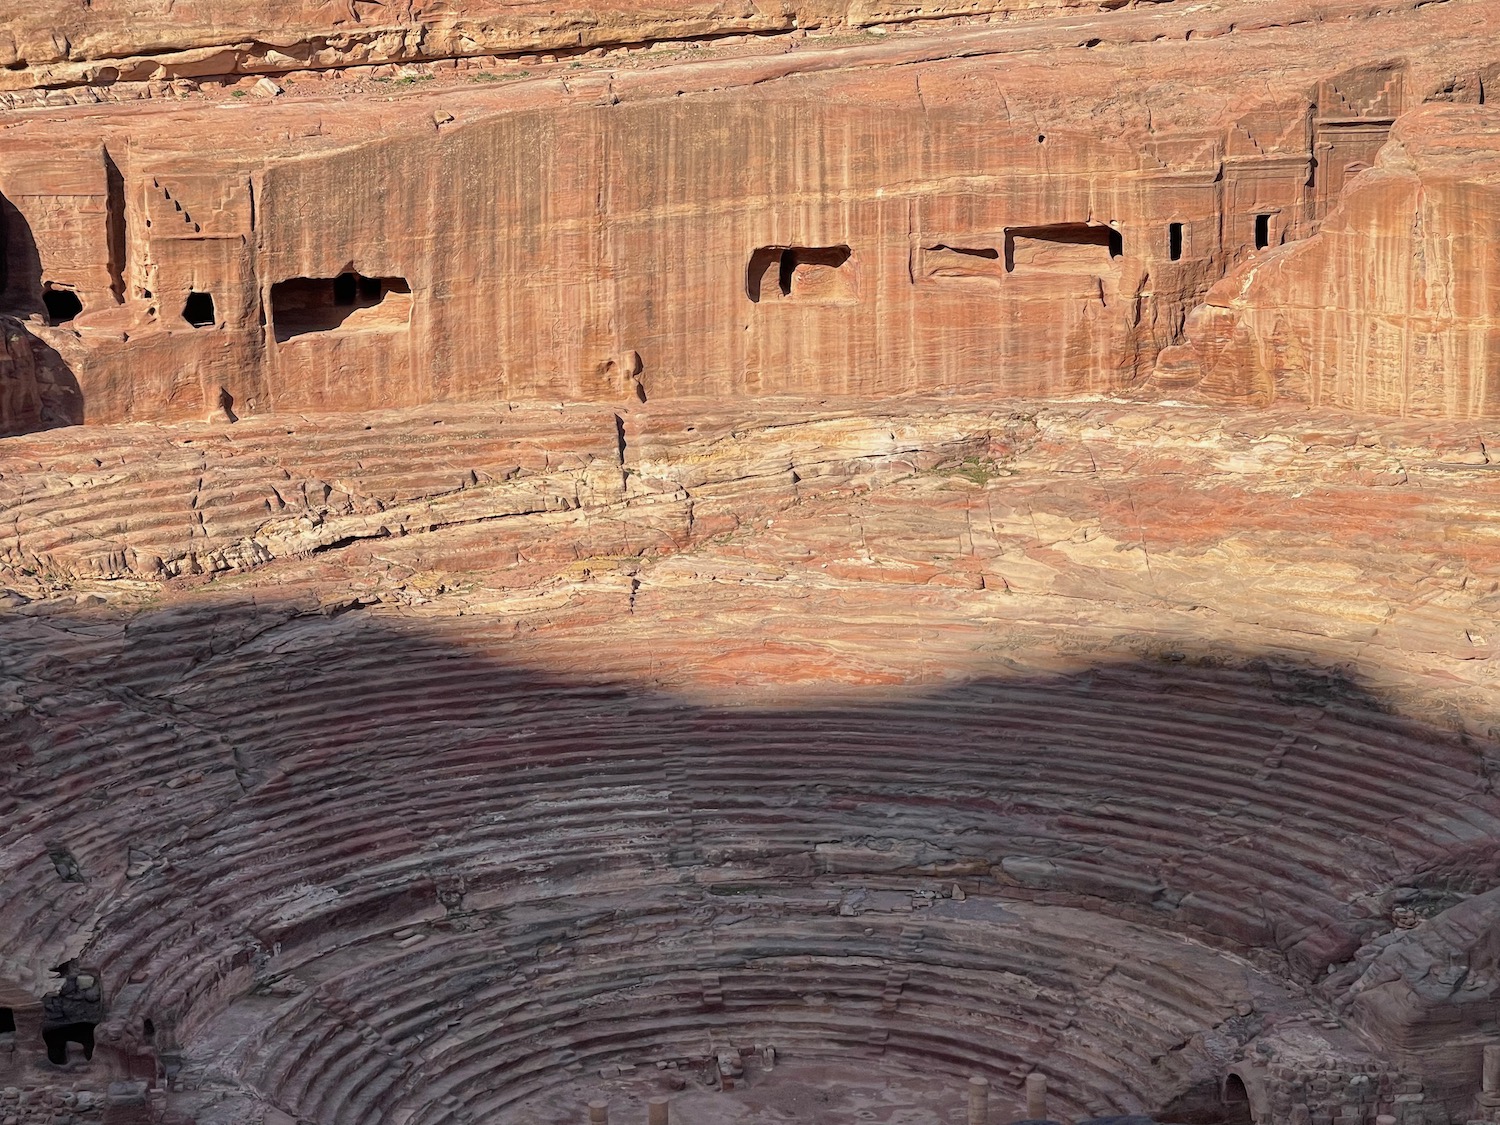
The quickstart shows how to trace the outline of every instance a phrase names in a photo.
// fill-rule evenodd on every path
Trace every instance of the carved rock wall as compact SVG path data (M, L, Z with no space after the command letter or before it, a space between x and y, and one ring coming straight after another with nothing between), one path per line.
M1185 196L1139 168L1141 157L1124 146L1067 133L1045 138L973 115L751 99L484 114L468 123L395 129L391 137L274 164L210 171L192 157L122 158L128 191L117 221L130 233L123 265L106 255L108 216L71 215L68 239L94 238L91 255L51 236L43 207L18 192L14 204L36 241L41 283L16 298L22 312L50 285L80 295L84 312L62 328L33 330L75 363L89 421L202 416L227 393L238 411L368 409L430 402L559 397L610 401L712 394L879 393L986 387L999 394L1053 396L1120 389L1140 381L1170 327L1154 324L1158 304L1180 318L1194 291L1142 298L1146 277L1166 254L1165 208ZM1198 262L1220 252L1210 233L1214 195L1197 192ZM211 299L211 319L194 327L184 315L195 292ZM337 294L340 275L357 275L365 291Z
M1257 1125L1443 1125L1467 1112L1496 1023L1497 475L1489 387L1491 111L1483 102L1500 7L1485 0L1268 2L1086 14L811 49L591 68L591 44L942 16L949 8L761 7L561 14L518 7L348 4L164 11L95 7L15 16L5 84L54 83L0 131L0 432L111 422L4 440L0 455L0 996L35 1051L47 971L75 959L102 983L97 1063L0 1056L0 1117L152 1125L537 1122L544 1100L635 1063L704 1063L735 1036L910 1074L988 1074L1005 1102L1041 1070L1066 1116L1146 1111L1210 1121L1231 1078L1248 1076ZM315 90L207 91L196 77L417 61L398 90L336 75ZM524 50L574 53L542 74L435 75L432 62ZM174 108L60 105L104 85L173 80ZM1207 397L1212 405L1032 401L1131 394Z
M1187 361L1203 392L1217 398L1264 404L1274 401L1306 402L1377 413L1469 418L1500 414L1500 268L1489 249L1500 202L1492 146L1500 113L1488 107L1431 105L1398 119L1391 141L1370 170L1361 172L1315 236L1257 255L1214 287L1187 325L1188 347L1163 358L1171 362Z
M1283 46L1296 10L1265 10L1266 27L1212 27L1214 61L1259 75L1269 96L1249 101L1227 78L1208 97L1202 67L1177 48L1199 41L1195 10L1097 15L1079 26L1101 34L1066 52L1036 24L890 43L646 68L561 69L502 91L473 81L390 95L194 105L168 113L165 131L122 108L27 117L0 139L0 217L5 217L6 311L63 360L79 385L81 418L100 422L553 397L624 403L700 396L974 391L1031 398L1142 391L1154 369L1158 389L1264 402L1270 395L1385 412L1485 416L1483 333L1441 326L1482 324L1492 301L1487 283L1457 280L1485 222L1466 201L1483 158L1484 106L1409 111L1424 98L1481 98L1483 52L1447 44L1419 12L1370 13L1351 3L1337 71L1307 53L1291 70ZM1417 173L1375 158L1398 117L1405 137L1473 115L1465 157L1425 155ZM1413 41L1409 57L1383 61L1357 30L1370 20ZM1414 175L1434 178L1416 243L1401 233ZM1281 285L1300 288L1279 316L1227 315ZM1078 80L1071 100L1059 100L1045 84L1065 63ZM1179 347L1190 311L1226 272L1245 262L1193 316L1189 347ZM1366 234L1380 241L1380 263L1362 257ZM0 424L13 431L37 424L24 411ZM1121 65L1140 91L1116 96ZM1428 270L1420 294L1400 276ZM1346 351L1323 363L1326 339Z

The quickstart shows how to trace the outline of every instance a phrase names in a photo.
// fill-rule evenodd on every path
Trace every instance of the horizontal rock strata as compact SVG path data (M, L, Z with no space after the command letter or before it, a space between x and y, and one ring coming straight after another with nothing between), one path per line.
M1371 1067L1349 1030L1323 1028L1337 1009L1391 1036L1389 1014L1306 989L1329 972L1359 975L1412 887L1467 887L1499 816L1485 776L1495 720L1486 680L1496 578L1483 433L1310 414L1219 416L1203 409L1102 407L798 410L789 401L764 414L580 409L265 420L233 426L63 430L6 443L12 604L3 638L8 737L5 949L25 980L70 954L138 987L111 1009L125 1043L144 1017L172 1025L184 1055L182 1105L272 1096L287 1113L328 1121L397 1110L434 1123L518 1112L587 1066L700 1058L704 1030L808 1057L876 1051L895 1069L979 1070L1007 1089L1044 1064L1070 1113L1158 1110L1227 1065L1222 1044L1261 1040ZM1429 1080L1435 1105L1476 1079L1463 1068Z

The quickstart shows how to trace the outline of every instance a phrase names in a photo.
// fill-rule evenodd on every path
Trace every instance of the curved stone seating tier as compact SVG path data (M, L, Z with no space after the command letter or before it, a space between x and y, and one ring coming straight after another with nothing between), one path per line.
M239 1075L249 1087L280 1091L290 1112L324 1122L354 1122L364 1113L397 1114L435 1123L504 1112L584 1069L607 1063L702 1058L709 1040L722 1046L769 1043L795 1058L873 1054L900 1069L986 1074L1009 1088L1036 1066L1051 1074L1060 1096L1075 1112L1140 1111L1186 1077L1195 1055L1171 1049L1224 1019L1247 998L1252 970L1199 946L1078 910L946 900L915 914L873 913L852 917L806 911L815 900L737 895L740 917L706 916L699 902L670 905L679 888L663 886L626 895L552 904L550 922L434 935L406 952L390 939L355 945L289 969L282 985L319 980L286 1001L252 1000L221 1022L248 1038L207 1041L201 1049L245 1060Z
M378 418L266 419L204 433L223 448L206 458L195 429L130 428L110 463L58 434L21 439L0 480L0 561L76 583L86 576L216 572L223 580L110 602L19 606L0 630L0 853L5 883L0 948L33 981L73 954L102 973L116 1020L174 1028L192 1076L226 1071L306 1120L441 1125L513 1116L600 1065L705 1058L709 1045L773 1044L793 1057L864 1053L922 1074L986 1073L1009 1092L1040 1067L1069 1114L1157 1109L1190 1082L1194 1038L1261 1004L1297 1010L1296 990L1390 927L1393 892L1436 870L1459 882L1500 820L1482 763L1495 755L1479 711L1432 706L1480 686L1479 596L1400 601L1459 555L1484 570L1490 484L1439 481L1432 442L1388 446L1428 481L1418 495L1366 498L1358 532L1331 556L1290 522L1305 512L1266 483L1295 478L1319 512L1352 499L1312 440L1267 449L1215 415L1195 414L1199 446L1104 434L1113 406L1060 406L1029 424L988 404L955 414L934 440L907 435L904 400L865 417L789 427L784 418L468 408ZM1254 581L1303 583L1301 610L1224 581L1208 552L1245 550L1219 504L1252 529L1268 560ZM1014 474L985 485L936 469L940 445ZM1199 584L1228 623L1195 650ZM1427 524L1444 529L1441 548L1384 549ZM1309 616L1333 624L1304 663ZM1386 612L1412 620L1371 643ZM642 559L642 541L692 549ZM1363 576L1322 578L1331 557ZM1339 441L1363 450L1364 422Z
M371 616L304 619L252 613L242 625L172 610L148 642L176 678L170 714L192 713L195 745L169 736L140 661L110 669L103 654L118 638L75 638L71 658L117 688L120 701L95 700L40 739L32 764L49 778L12 824L35 848L17 874L16 907L0 926L39 963L64 945L78 924L70 895L91 903L122 887L90 954L117 978L147 977L147 1003L202 1027L212 1009L187 1014L202 997L226 998L217 981L259 950L295 959L324 932L379 934L412 918L479 917L517 903L688 879L704 884L820 877L852 888L892 880L981 880L1005 895L1063 894L1106 911L1136 911L1237 947L1279 944L1301 972L1352 944L1362 923L1347 903L1490 831L1498 810L1472 774L1472 752L1455 737L1335 692L1313 703L1279 694L1263 670L1106 666L1080 678L1002 680L795 708L712 709L603 682L558 680L496 667L496 623L448 623L441 641L411 636ZM172 844L122 876L136 833L128 817L99 818L81 794L101 793L152 818ZM42 839L64 841L90 881L62 886ZM117 776L154 779L149 796L114 795ZM274 640L282 628L296 634L289 656Z

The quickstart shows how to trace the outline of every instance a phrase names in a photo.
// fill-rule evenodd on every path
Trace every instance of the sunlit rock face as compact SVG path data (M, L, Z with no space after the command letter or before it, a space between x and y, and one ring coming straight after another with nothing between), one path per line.
M1311 24L1293 3L1257 8L1254 20L1177 8L952 23L938 9L892 32L878 13L818 15L818 32L696 38L667 49L495 54L481 44L395 68L356 52L251 79L236 55L210 52L192 79L49 85L36 51L9 78L38 96L0 138L6 328L0 425L13 432L54 425L525 400L605 401L959 392L1042 399L1094 393L1320 403L1385 414L1488 417L1483 181L1490 111L1481 103L1489 61L1468 20L1489 21L1489 9L1413 7L1375 15L1352 3L1334 27ZM172 31L195 42L207 32L190 10ZM89 9L90 37L108 37L113 16ZM433 11L378 16L425 21Z
M564 12L503 5L114 6L13 14L0 39L0 547L0 1125L620 1125L920 1125L1134 1117L1174 1125L1451 1125L1500 1113L1497 945L1500 556L1488 349L1492 4L806 6Z
M1493 162L1494 114L1482 106L1428 105L1399 118L1390 141L1350 186L1314 236L1246 262L1215 286L1188 326L1189 345L1203 372L1203 390L1238 402L1301 401L1376 413L1458 418L1494 417L1500 409L1493 354L1495 266L1485 252L1496 199Z

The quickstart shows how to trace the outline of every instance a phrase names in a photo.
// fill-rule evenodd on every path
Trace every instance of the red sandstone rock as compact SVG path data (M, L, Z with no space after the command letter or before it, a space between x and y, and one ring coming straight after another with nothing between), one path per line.
M591 1066L637 1061L645 1034L665 1056L689 1058L705 1012L770 1024L787 1057L847 1054L878 1026L892 1077L908 1066L1025 1068L1053 1059L1053 1094L1070 1113L1155 1107L1226 1066L1216 1044L1255 1035L1289 1075L1370 1072L1397 1065L1342 1030L1301 1023L1295 979L1320 979L1389 925L1380 903L1423 870L1452 882L1486 869L1476 846L1500 815L1470 764L1496 721L1478 622L1493 620L1497 557L1486 530L1496 481L1463 458L1482 431L1311 414L1085 406L1004 409L948 403L637 411L624 420L587 408L254 419L236 426L73 428L6 443L7 579L28 595L0 631L16 809L3 855L13 909L0 915L13 978L41 982L61 953L82 954L110 980L145 973L138 991L111 993L122 1058L181 1053L313 1120L457 1102L488 1114L527 1114L574 1040L570 1012L592 1012ZM1475 1079L1466 1057L1406 1052L1398 1065L1457 1106ZM179 1047L147 1047L138 1021L168 1013ZM131 778L99 815L98 772ZM201 589L181 584L189 558L222 577ZM1465 1008L1441 1008L1450 1037L1473 1033ZM1349 475L1398 467L1404 480L1375 488ZM714 984L681 972L713 949ZM1274 958L1255 972L1225 950ZM370 1075L346 1102L345 1071ZM961 992L966 1033L946 1023ZM939 580L979 573L982 590ZM139 568L146 543L164 566Z
M676 62L658 67L554 66L544 78L499 88L457 76L389 98L368 85L330 96L188 105L161 116L118 108L33 115L0 139L8 270L3 302L49 362L79 384L51 393L49 412L98 423L523 399L634 402L702 395L875 394L961 390L1031 398L1140 391L1155 367L1164 391L1203 380L1203 391L1265 401L1257 370L1269 348L1291 369L1324 346L1298 328L1222 326L1221 295L1194 315L1194 353L1180 352L1184 319L1216 281L1257 246L1312 234L1357 168L1373 162L1394 118L1431 98L1476 97L1486 59L1426 8L1375 13L1346 0L1351 31L1290 24L1300 10L1288 0L1232 34L1178 8L1088 17L1059 31L1042 22L858 46ZM1485 414L1488 400L1448 363L1374 344L1369 364L1400 362L1421 413ZM1311 288L1326 285L1310 256L1337 235L1257 261L1256 271L1291 269ZM19 371L1 425L14 431L38 425L37 393ZM1371 389L1316 398L1400 413L1407 399L1363 375ZM1401 287L1382 287L1378 315L1426 316ZM1430 216L1432 245L1463 237L1447 209ZM1069 100L1054 98L1047 75L1067 66ZM1247 99L1243 89L1253 73L1280 93ZM1399 62L1380 54L1393 35L1408 46ZM1479 291L1459 320L1484 315ZM1474 107L1453 114L1477 124L1489 110ZM1371 184L1416 181L1392 169ZM1087 32L1095 48L1056 43ZM1413 252L1392 242L1392 269ZM1340 257L1328 270L1364 268Z
M0 32L0 91L21 110L0 120L0 432L0 518L0 1003L17 1031L0 1045L0 1118L153 1125L577 1123L585 1101L615 1098L617 1125L676 1073L677 1122L785 1121L814 1103L824 1125L951 1116L966 1075L985 1075L1004 1113L1039 1074L1061 1117L1150 1112L1167 1121L1427 1125L1500 1117L1500 1074L1483 1079L1478 1049L1493 1032L1497 589L1487 240L1492 3L1265 3L1052 13L975 29L942 4L545 11L511 5L115 6L13 13ZM577 52L669 36L693 41L633 58ZM42 1029L78 1038L66 1070L47 1069ZM935 18L927 30L854 37L848 27Z
M1190 351L1201 376L1200 390L1212 396L1252 402L1301 401L1379 413L1444 417L1493 417L1500 411L1500 390L1492 376L1494 266L1484 251L1492 214L1493 114L1481 107L1432 105L1399 118L1391 142L1349 188L1314 236L1254 258L1217 284L1188 324Z
M747 2L658 5L631 0L587 8L558 9L541 3L510 0L474 0L460 5L424 0L386 4L375 0L330 0L294 3L248 0L229 5L198 0L56 2L43 7L9 0L0 10L6 28L0 34L0 65L7 69L0 90L191 79L494 56L551 53L567 54L663 41L706 39L831 26L864 27L957 15L970 16L1046 7L1072 7L1078 0L1056 0L1036 6L1005 0L929 0L918 6L875 0L818 0L762 6Z

